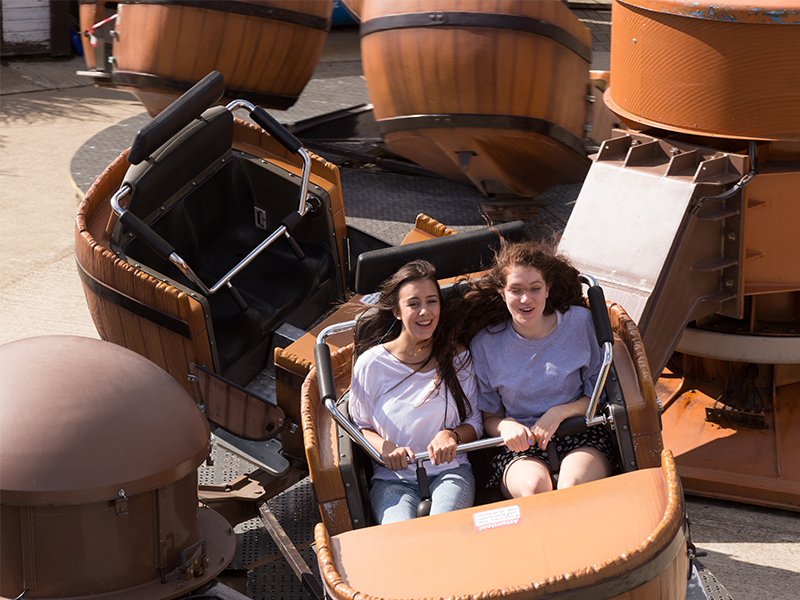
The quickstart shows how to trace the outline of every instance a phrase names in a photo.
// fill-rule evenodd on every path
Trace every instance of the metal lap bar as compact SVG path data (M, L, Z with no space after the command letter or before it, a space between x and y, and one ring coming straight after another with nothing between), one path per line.
M587 427L605 423L609 419L605 416L596 417L598 404L608 376L613 358L613 345L610 341L603 344L603 360L598 377L597 381L593 390L589 405L585 416ZM585 274L579 274L579 280L590 287L594 287L598 286L597 280L592 276Z
M379 453L363 436L357 427L341 412L333 399L328 398L324 404L336 423L347 432L351 439L364 449L376 463L382 466L386 466ZM503 437L495 437L462 444L457 446L456 453L460 454L477 450L499 446L503 444ZM338 333L354 328L356 321L351 320L326 327L318 334L316 344L324 344L327 338ZM415 453L415 459L418 463L425 460L430 460L429 452Z
M241 271L262 252L279 238L284 235L288 240L292 237L286 226L281 224L272 234L263 241L216 283L209 288L184 260L175 251L169 256L169 260L177 267L205 294L213 294L217 292L224 286L230 286L230 280ZM311 207L307 201L311 167L311 158L304 148L298 148L297 153L303 161L300 187L299 204L297 212L301 217L305 215ZM112 197L111 207L118 216L122 216L127 210L120 206L119 201L131 193L131 186L126 184ZM236 100L225 107L232 112L238 108L242 107L252 112L256 107L251 103L245 100Z
M366 451L375 462L382 466L386 466L379 453L363 436L356 426L344 415L343 415L333 399L326 399L325 405L336 423L347 432L350 437L354 441ZM492 438L486 438L463 444L457 446L456 453L461 454L477 450L499 446L504 443L502 437L496 437ZM419 453L415 453L415 461L419 463L420 461L430 460L429 452L425 451Z
M303 160L303 164L300 189L299 204L297 211L303 217L310 207L307 201L308 188L311 168L311 160L309 155L305 149L299 148L297 152ZM230 103L225 107L231 112L239 108L245 108L250 112L255 110L256 106L245 100L237 100Z

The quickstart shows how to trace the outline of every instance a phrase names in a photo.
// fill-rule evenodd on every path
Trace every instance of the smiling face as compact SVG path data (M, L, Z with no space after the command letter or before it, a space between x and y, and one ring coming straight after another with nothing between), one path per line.
M546 283L540 271L534 267L517 265L513 265L507 269L505 286L500 292L512 317L514 330L524 337L541 337L541 334L546 334L550 324L544 317L544 312L549 291Z
M440 311L440 298L435 284L431 280L426 279L408 282L399 289L398 305L393 312L396 318L401 320L404 333L410 336L410 343L418 343L431 339L438 323Z

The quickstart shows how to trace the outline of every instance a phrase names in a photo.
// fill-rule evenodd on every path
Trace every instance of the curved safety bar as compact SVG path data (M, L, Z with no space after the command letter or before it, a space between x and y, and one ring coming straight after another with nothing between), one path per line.
M247 109L254 121L289 151L300 156L303 161L298 212L303 217L309 208L307 201L307 195L311 166L311 160L309 155L302 147L301 142L282 125L263 109L245 100L236 100L225 106L231 113L239 108Z
M588 426L606 422L607 416L596 417L598 403L606 382L613 358L613 333L603 292L594 277L584 274L579 274L579 280L588 286L587 296L589 298L593 321L598 341L603 349L603 360L597 380L591 396L585 419Z
M299 155L303 162L298 209L283 220L281 224L263 241L212 286L207 286L181 257L174 252L174 248L140 219L120 206L119 201L131 192L130 186L124 185L112 198L111 205L119 220L160 256L174 264L206 295L214 294L224 287L232 289L230 280L247 266L263 251L281 237L285 237L299 260L305 257L300 247L291 235L291 231L301 222L302 218L311 208L311 204L307 201L312 159L294 136L264 110L245 100L237 100L225 106L231 112L241 107L248 109L256 122L292 153ZM214 70L139 131L127 159L134 165L148 157L152 152L177 133L207 108L221 98L225 88L223 76Z
M224 77L218 71L212 71L149 122L137 133L127 157L128 161L135 165L146 159L156 150L221 98L225 89Z
M175 252L173 247L134 214L121 207L120 200L130 194L131 190L130 185L126 184L112 196L110 204L112 209L118 216L120 222L127 227L162 258L173 263L201 290L208 295L211 291L182 258Z
M379 465L386 466L379 453L363 436L358 428L337 407L337 391L329 346L324 342L331 336L354 328L357 321L351 320L326 327L318 334L314 352L320 398L336 423ZM605 417L590 420L580 416L574 416L563 421L556 432L557 436L573 435L585 431L588 427L606 423ZM486 438L458 445L456 451L459 454L503 445L503 438L499 437ZM424 460L430 460L429 452L414 453L418 467Z

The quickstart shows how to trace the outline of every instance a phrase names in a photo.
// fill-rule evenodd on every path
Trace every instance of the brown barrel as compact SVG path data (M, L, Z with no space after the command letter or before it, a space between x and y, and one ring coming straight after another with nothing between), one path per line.
M604 97L608 106L628 122L683 132L723 137L780 140L800 138L800 12L796 1L772 0L761 2L720 3L710 0L615 0L612 13L613 31L611 49L612 85Z
M232 559L236 543L226 519L210 509L198 509L198 467L209 454L209 425L191 397L166 372L138 354L109 342L70 336L47 336L16 341L0 346L0 409L5 417L0 422L0 459L4 468L0 490L0 596L7 598L90 598L98 596L108 600L158 600L176 597L210 581Z
M112 82L116 87L131 90L153 116L213 69L222 73L226 83L225 101L242 98L267 108L286 109L294 104L316 67L330 26L332 0L239 0L235 1L195 0L136 1L136 3L120 2L113 53L115 62Z
M507 2L439 0L363 0L361 38L362 60L374 114L389 149L449 178L472 183L487 195L511 192L523 196L534 196L556 182L580 179L588 168L584 147L591 44L589 32L563 2L512 0Z

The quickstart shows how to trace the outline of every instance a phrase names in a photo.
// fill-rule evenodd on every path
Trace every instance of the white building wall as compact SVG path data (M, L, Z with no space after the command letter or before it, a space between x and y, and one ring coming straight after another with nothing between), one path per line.
M14 47L25 48L27 52L32 48L40 47L42 51L50 51L50 0L2 0L2 37L5 53L14 54Z

